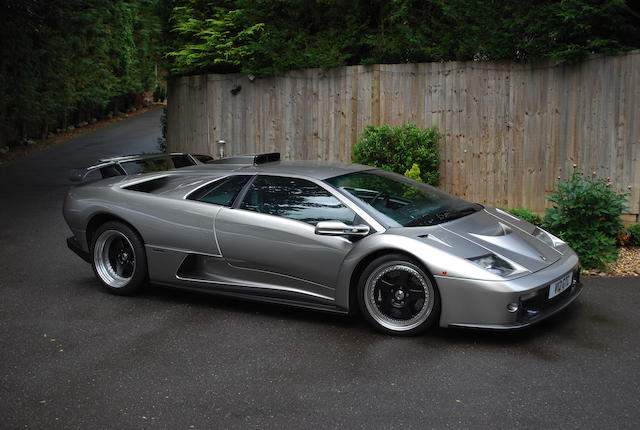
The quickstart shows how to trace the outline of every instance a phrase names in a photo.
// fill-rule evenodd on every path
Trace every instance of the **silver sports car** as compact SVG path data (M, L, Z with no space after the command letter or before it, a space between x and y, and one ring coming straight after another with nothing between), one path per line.
M577 255L565 243L547 232L501 210L464 201L435 188L389 172L365 166L305 162L279 161L279 153L216 160L180 169L102 179L72 187L64 202L64 216L74 235L67 240L68 246L92 266L99 281L114 294L132 294L148 283L202 290L228 296L342 313L359 310L378 331L399 335L415 334L433 325L501 329L521 328L543 320L571 304L581 292Z

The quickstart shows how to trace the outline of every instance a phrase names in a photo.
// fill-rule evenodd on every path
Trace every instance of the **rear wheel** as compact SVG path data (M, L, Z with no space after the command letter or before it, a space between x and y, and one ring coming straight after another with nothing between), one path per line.
M94 236L92 243L92 266L96 276L107 290L113 294L128 295L136 293L147 283L147 266L144 245L138 234L128 226L119 222L112 221L106 223L99 227Z
M392 254L378 258L368 265L360 279L358 287L358 296L360 308L366 319L378 330L387 334L402 335L415 335L427 329L436 321L440 310L440 300L436 286L432 279L416 262L401 254Z

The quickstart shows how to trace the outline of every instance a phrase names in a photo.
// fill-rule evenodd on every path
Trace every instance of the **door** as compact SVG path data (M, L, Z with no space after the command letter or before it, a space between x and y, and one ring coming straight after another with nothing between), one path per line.
M314 232L316 223L325 220L338 220L352 225L356 217L355 212L346 206L326 189L311 181L298 178L260 175L255 179L236 208L225 208L218 213L215 222L216 236L224 259L234 267L245 270L248 279L255 279L255 275L263 273L265 279L275 280L280 286L289 287L304 294L334 298L335 284L341 264L355 244L345 237L318 236Z

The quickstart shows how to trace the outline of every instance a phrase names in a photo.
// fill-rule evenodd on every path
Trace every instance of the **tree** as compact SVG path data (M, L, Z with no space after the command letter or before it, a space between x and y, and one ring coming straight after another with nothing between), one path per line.
M170 2L168 24L170 69L174 74L243 72L257 74L270 74L285 70L313 67L332 67L356 64L393 63L462 60L497 60L506 59L525 61L543 58L552 58L559 63L578 60L591 53L612 53L640 47L640 17L637 4L629 0L535 0L528 2L509 0L230 0L212 3L204 0L187 0Z
M3 42L0 49L0 146L28 137L39 136L51 129L91 118L110 107L117 107L138 94L151 88L154 82L154 70L161 54L160 39L162 28L160 17L160 0L5 0L0 5L0 37Z

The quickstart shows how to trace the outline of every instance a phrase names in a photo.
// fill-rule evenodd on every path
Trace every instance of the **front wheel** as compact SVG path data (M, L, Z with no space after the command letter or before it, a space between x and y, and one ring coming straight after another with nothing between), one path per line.
M130 295L136 293L147 283L147 267L146 256L143 242L136 232L128 226L116 221L104 223L97 231L92 242L92 265L95 275L109 292L120 295Z
M417 334L425 330L435 322L440 310L440 298L436 287L432 279L416 262L401 254L393 254L379 257L368 265L361 277L358 286L358 296L360 308L365 317L377 330L389 334L409 336Z

